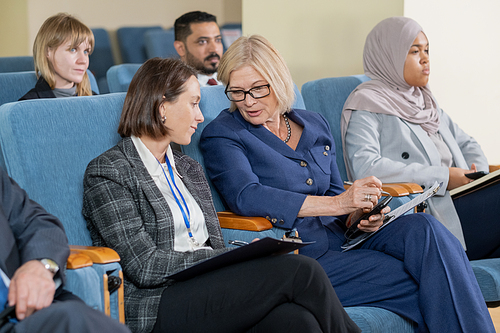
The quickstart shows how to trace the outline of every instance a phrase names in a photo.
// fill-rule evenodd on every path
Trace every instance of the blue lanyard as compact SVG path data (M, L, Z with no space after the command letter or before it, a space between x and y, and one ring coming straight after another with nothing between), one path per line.
M161 165L161 163L157 160L160 165L174 198L181 211L190 239L196 246L198 244L195 240L190 228L190 212L187 204L181 192L178 188L176 184L172 168L168 158L165 153L165 158L168 168L171 179L175 188L179 194L184 205L184 207L180 202L173 188L171 183L166 174L164 169Z

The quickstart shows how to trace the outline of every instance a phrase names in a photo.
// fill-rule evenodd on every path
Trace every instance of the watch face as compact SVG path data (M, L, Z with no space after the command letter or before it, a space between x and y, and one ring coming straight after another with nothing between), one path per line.
M43 259L39 261L45 266L45 268L48 270L54 274L58 273L59 267L53 260L49 259Z

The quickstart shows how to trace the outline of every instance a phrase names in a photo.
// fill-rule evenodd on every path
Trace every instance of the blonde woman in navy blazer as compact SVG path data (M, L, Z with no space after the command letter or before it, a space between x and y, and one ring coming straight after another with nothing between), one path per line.
M209 176L231 210L242 215L267 217L276 227L289 229L296 228L304 241L315 241L300 253L316 259L322 265L344 306L374 306L392 311L416 323L418 332L494 332L494 328L477 282L460 243L443 225L430 215L418 214L403 216L376 234L357 249L341 252L346 228L365 208L371 209L381 195L381 182L373 176L357 181L345 192L335 160L335 145L327 122L320 114L304 110L291 109L294 100L293 83L286 64L275 48L264 37L255 35L250 37L242 37L233 43L221 59L218 76L226 86L227 95L231 101L231 109L225 110L204 129L200 143ZM379 214L367 221L363 221L361 227L363 231L377 230L384 215Z
M119 253L124 273L126 324L136 332L361 332L343 309L326 275L315 261L300 255L273 256L232 265L180 282L173 282L168 276L226 251L216 213L211 199L210 190L201 166L191 158L171 149L169 143L189 144L197 125L204 120L199 108L200 90L195 71L179 60L154 58L142 65L133 78L126 97L118 131L124 138L115 146L92 161L87 168L84 179L84 203L83 210L94 244L111 247ZM191 236L179 211L181 201L189 208ZM173 179L181 191L174 192L165 184ZM179 200L179 206L171 199L172 193L184 193ZM186 241L193 241L190 249L183 250L177 247ZM152 174L150 161L156 170L161 169L159 178ZM196 233L200 229L206 228L206 235Z

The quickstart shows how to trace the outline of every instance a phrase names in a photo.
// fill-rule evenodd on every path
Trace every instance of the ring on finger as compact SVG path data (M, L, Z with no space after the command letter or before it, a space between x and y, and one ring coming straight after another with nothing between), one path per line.
M371 194L365 194L364 202L365 201L371 201Z

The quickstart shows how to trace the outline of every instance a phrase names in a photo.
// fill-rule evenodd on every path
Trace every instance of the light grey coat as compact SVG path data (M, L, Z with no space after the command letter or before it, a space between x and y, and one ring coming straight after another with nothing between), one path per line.
M377 177L384 183L397 182L414 182L427 189L436 181L444 183L437 195L427 201L428 205L426 212L430 213L445 225L461 242L465 249L465 244L460 221L449 193L446 189L448 184L449 172L448 168L441 165L441 157L434 143L420 125L410 123L400 118L395 116L365 111L353 111L348 126L344 143L344 157L349 179L354 180L373 175ZM453 155L453 166L465 169L470 169L471 164L475 163L478 171L488 171L488 162L480 146L476 141L457 126L446 113L439 109L440 119L439 133Z

